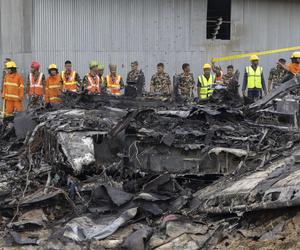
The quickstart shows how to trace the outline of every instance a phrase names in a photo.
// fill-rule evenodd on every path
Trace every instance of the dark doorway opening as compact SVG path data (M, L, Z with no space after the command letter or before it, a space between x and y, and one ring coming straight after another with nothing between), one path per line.
M230 40L231 32L231 0L208 0L207 13L207 39L213 39Z

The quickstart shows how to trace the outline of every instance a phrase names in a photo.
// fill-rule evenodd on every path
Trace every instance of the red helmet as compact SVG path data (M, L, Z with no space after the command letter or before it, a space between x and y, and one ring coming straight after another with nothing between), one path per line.
M40 66L40 64L38 62L34 61L33 61L31 65L32 68L36 70L39 70Z

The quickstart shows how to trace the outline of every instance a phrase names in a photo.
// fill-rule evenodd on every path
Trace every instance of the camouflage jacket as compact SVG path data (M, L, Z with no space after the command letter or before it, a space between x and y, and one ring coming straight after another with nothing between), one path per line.
M143 82L145 82L145 77L143 72L141 71L143 70L134 70L130 71L127 75L127 79L126 81L127 83L129 82L133 82L137 83L139 80Z
M282 69L272 68L270 72L268 80L272 81L272 83L276 85L280 84L285 76L286 76L287 72L286 70Z
M178 75L177 74L177 79L178 87L177 85L178 93L178 94L184 97L190 97L192 93L192 91L194 87L195 82L194 77L192 73L189 73L189 75L184 75L186 74L182 73Z
M170 77L168 73L164 72L160 74L157 73L151 77L150 87L154 93L163 95L166 94L170 94L170 91L169 91L171 83Z
M225 74L222 76L223 82L226 86L227 85L231 82L234 77L234 74L230 75L229 74Z

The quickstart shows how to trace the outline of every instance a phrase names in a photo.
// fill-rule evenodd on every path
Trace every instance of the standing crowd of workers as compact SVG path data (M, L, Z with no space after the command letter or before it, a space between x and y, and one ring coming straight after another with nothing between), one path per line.
M34 60L31 65L31 71L25 84L24 80L21 74L17 72L17 64L8 57L4 63L5 67L3 73L2 85L3 113L5 117L12 116L14 112L19 112L23 111L23 103L25 96L28 97L28 108L34 108L44 104L50 104L54 106L58 103L62 103L61 96L62 92L70 91L75 92L85 91L89 94L98 94L105 93L115 96L123 95L125 86L132 86L140 96L144 92L145 80L144 73L140 69L137 61L131 63L131 71L127 74L127 78L125 84L120 74L118 74L116 65L110 64L108 74L104 77L104 66L96 61L89 62L89 72L81 79L79 75L72 67L72 62L68 60L65 63L65 70L60 73L56 64L50 64L48 68L48 76L46 77L40 70L40 64ZM213 65L207 63L203 65L203 74L195 81L188 62L182 65L183 73L174 75L174 83L172 86L170 75L164 69L164 64L160 62L157 66L157 71L152 77L150 83L150 93L162 96L171 96L172 92L177 95L183 98L194 100L196 91L200 100L205 101L212 95L216 87L221 85L227 87L233 84L238 86L239 78L239 72L234 70L233 66L229 65L225 74L220 66ZM258 56L254 55L250 57L250 65L245 68L242 90L243 95L254 101L262 97L262 93L266 94L276 87L300 73L300 52L294 52L291 57L291 64L286 64L286 59L279 59L276 67L271 69L268 80L268 85L265 81L263 69L259 64L259 60Z

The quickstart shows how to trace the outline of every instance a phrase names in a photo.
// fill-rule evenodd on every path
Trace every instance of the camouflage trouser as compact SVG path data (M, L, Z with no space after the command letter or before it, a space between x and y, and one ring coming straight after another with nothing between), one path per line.
M184 90L184 91L179 89L179 95L183 98L189 98L193 97L193 90Z
M275 89L279 87L280 85L281 87L281 83L273 83L273 89Z
M43 97L41 96L30 96L29 98L28 109L34 109L40 107L42 107L44 103L43 101Z

